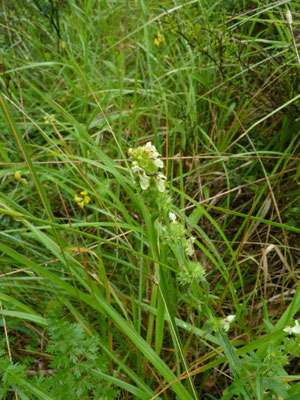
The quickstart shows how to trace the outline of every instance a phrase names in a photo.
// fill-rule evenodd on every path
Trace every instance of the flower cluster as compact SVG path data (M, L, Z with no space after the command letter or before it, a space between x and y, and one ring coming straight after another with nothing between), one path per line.
M43 118L46 124L48 124L54 120L55 116L55 114L50 114L52 115L44 115Z
M143 190L147 190L151 184L151 183L155 183L156 187L159 192L164 192L165 190L166 177L158 171L164 167L163 161L159 158L160 154L158 153L156 148L149 141L145 146L141 146L135 149L129 148L128 153L132 163L132 170L135 175L139 177L140 185Z
M168 234L166 228L162 233L162 237L169 245L173 252L176 256L178 260L182 262L180 270L178 274L178 279L182 285L190 284L194 281L204 280L205 275L205 271L201 263L192 261L187 257L191 257L195 255L194 243L196 239L194 236L189 237L189 233L182 223L176 220L176 216L173 212L169 212L170 225Z
M181 285L188 285L193 283L194 282L198 282L202 280L204 280L205 274L205 270L200 262L194 262L190 260L186 261L184 265L180 270L177 276L179 281Z
M195 242L196 238L192 236L191 238L186 239L185 246L185 253L188 255L186 256L192 257L194 255L195 251L193 244Z
M74 197L74 201L78 203L76 204L81 208L83 209L86 204L89 204L90 200L90 196L89 198L88 193L86 190L84 190L80 192L80 194L81 196L75 195ZM82 195L84 197L81 197Z
M170 230L171 234L175 240L182 239L185 253L188 257L192 257L195 253L194 245L193 245L196 239L197 238L192 236L190 237L186 237L190 234L188 232L181 223L176 220L176 216L173 212L169 212L170 226Z
M171 239L169 240L177 242L180 240L185 240L185 238L188 233L186 229L182 223L178 221L177 221L175 213L169 212L170 226L169 233L169 237L166 237L166 239Z

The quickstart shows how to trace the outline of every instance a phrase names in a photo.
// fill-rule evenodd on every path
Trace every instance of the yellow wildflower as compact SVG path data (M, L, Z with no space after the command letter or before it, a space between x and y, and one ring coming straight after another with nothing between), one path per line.
M83 209L84 207L84 201L77 203L79 207Z
M161 43L165 41L165 36L159 32L158 32L156 37L154 39L154 43L156 46L160 46Z
M89 204L91 200L91 199L88 195L88 194L87 190L82 190L80 193L81 196L77 195L77 193L74 197L74 200L81 209L83 209L85 205Z
M22 178L22 182L27 185L28 183L27 179L26 178Z
M18 172L15 172L14 176L16 180L20 180L21 176L22 175Z

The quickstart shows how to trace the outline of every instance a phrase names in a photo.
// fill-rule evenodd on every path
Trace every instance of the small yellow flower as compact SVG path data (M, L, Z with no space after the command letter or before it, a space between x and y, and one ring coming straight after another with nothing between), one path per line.
M85 196L84 198L84 202L85 204L89 204L90 200L90 197L89 196Z
M75 195L74 197L74 201L79 202L83 200L82 197Z
M86 196L88 195L88 192L85 190L84 190L80 192L81 195Z
M80 208L83 209L84 207L84 201L77 203Z
M157 46L161 46L159 45L163 42L165 42L165 36L159 32L158 32L156 37L154 39L154 44Z
M14 176L16 180L20 180L21 176L22 175L18 172L15 172Z
M26 178L22 178L22 182L26 185L28 184L28 182Z
M44 115L43 118L46 124L48 124L55 118L55 114L50 114L52 115Z

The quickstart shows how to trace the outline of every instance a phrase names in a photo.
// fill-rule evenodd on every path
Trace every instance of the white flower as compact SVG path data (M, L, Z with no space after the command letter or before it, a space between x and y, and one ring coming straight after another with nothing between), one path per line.
M230 326L231 323L235 320L236 316L234 315L228 315L224 320L223 318L223 322L224 326L223 327L226 332L229 330Z
M157 151L157 150L155 146L150 143L152 142L147 142L145 146L144 147L146 151L148 154L151 153L151 158L154 159L158 158L160 155Z
M300 326L297 320L295 320L295 326L293 327L289 327L289 326L284 329L283 330L283 331L288 333L291 334L300 334Z
M234 321L236 317L235 315L229 315L223 320L230 323Z
M171 223L176 221L176 215L174 213L170 212L169 213L169 218Z
M157 158L153 160L153 164L159 168L163 168L164 166L163 161L160 159Z
M149 187L150 183L150 177L148 176L144 173L140 175L140 185L143 190L145 190Z
M157 188L159 192L164 192L165 190L165 185L166 177L162 174L158 174L156 178Z
M134 173L138 174L142 172L144 173L145 172L142 168L137 165L135 165L131 168Z
M288 326L284 329L283 330L283 331L289 333L289 334L293 334L293 330L295 329L289 326Z
M195 237L190 237L192 238L187 239L185 243L185 252L189 257L193 256L195 252L193 244L194 243L196 239Z
M156 147L151 144L151 142L147 142L145 146L145 149L147 153L155 153L157 152Z

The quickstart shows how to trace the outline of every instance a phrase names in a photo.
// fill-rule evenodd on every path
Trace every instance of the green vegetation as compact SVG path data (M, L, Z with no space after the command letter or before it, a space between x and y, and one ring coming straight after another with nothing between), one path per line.
M0 330L0 399L144 399L208 399L300 399L300 287L299 283L300 183L299 2L286 0L218 0L164 1L144 0L31 0L11 2L3 0L0 7L1 53L0 97L1 127L0 156Z

